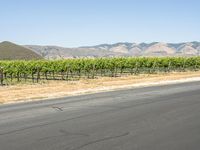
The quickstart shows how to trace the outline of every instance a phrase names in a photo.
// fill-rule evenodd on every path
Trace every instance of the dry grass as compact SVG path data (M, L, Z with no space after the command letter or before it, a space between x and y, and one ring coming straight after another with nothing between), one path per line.
M96 92L101 91L112 89L120 88L121 87L128 86L140 83L157 82L159 81L172 80L184 79L194 77L200 77L200 72L181 72L177 73L161 74L156 74L148 75L144 74L136 76L132 76L120 77L116 78L106 77L95 79L83 79L79 81L49 81L45 83L28 85L22 84L10 86L0 87L0 103L9 103L23 101L27 101L40 99L53 98L79 94Z

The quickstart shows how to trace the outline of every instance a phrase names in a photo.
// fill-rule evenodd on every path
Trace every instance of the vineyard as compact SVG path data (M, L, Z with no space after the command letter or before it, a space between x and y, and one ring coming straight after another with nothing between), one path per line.
M56 60L51 60L53 61L45 60L18 61L0 61L0 84L2 85L6 84L10 84L18 82L32 82L36 83L42 80L77 80L81 78L90 78L92 79L96 77L103 76L118 77L124 75L135 75L143 73L150 74L162 72L181 71L189 71L187 70L198 71L200 68L200 57L161 57L163 58L151 57L147 58L147 57L130 57L126 58L82 58L78 59Z

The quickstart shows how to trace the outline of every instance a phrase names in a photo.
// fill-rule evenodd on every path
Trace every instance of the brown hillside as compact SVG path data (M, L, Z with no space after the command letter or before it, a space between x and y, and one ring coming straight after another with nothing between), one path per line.
M0 43L0 60L23 60L38 59L42 59L42 57L38 54L29 49L19 45L13 44L15 43L7 42L8 41Z

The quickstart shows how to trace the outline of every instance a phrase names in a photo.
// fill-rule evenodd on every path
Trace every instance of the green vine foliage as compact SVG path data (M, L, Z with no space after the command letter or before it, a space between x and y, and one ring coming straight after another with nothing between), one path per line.
M92 78L100 76L111 76L116 77L125 74L153 73L161 72L180 71L194 70L196 71L200 69L200 57L121 57L117 58L84 58L76 59L54 60L36 60L24 61L20 60L12 61L0 61L0 66L3 71L2 75L4 80L9 80L10 82L16 80L19 82L23 80L30 80L33 82L37 82L40 80L65 80L80 79L80 77L88 78Z

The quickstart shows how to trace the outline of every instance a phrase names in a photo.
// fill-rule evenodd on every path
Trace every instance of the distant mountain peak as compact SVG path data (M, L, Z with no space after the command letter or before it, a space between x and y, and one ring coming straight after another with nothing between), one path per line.
M194 41L196 42L169 43L159 42L144 43L140 43L120 42L112 44L103 44L92 46L87 46L75 48L67 48L51 46L38 46L32 45L26 46L29 48L40 54L46 58L49 59L67 58L92 57L112 57L133 56L198 56L200 53L200 42Z

